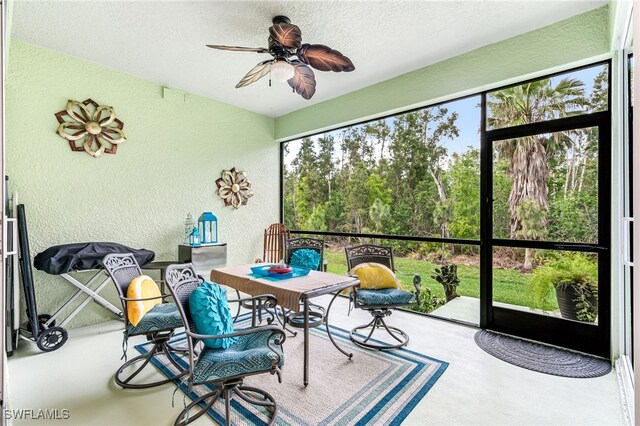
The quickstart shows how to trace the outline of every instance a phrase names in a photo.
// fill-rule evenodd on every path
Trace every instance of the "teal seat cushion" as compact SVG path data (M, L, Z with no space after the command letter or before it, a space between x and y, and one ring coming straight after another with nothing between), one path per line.
M311 249L299 249L294 252L291 257L290 261L290 265L311 270L318 270L321 262L320 254L316 251Z
M189 309L193 323L198 334L213 335L220 335L233 333L233 319L229 310L226 292L222 287L209 281L205 282L193 290L189 298ZM203 343L207 347L215 349L222 348L228 348L235 342L235 338L225 338L223 339L204 339Z
M148 334L153 332L176 329L183 326L183 322L175 303L162 303L156 305L148 312L144 315L138 324L134 327L131 323L127 323L126 331L129 336Z
M276 363L280 368L284 363L284 355L281 346L273 343L276 337L272 336L272 332L268 330L241 336L227 349L217 349L205 348L200 355L193 370L193 383L202 383L215 381L226 378L245 375L262 371L270 371ZM271 344L272 350L268 346L269 339L273 340Z
M415 302L415 298L413 293L403 290L392 288L386 288L388 289L372 290L359 290L358 289L356 299L359 305L398 305L409 304Z

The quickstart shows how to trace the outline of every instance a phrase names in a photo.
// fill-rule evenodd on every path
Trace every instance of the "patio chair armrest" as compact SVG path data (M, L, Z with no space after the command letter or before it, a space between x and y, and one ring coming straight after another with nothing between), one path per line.
M131 298L123 297L119 296L119 299L123 301L129 302L130 301L146 301L155 300L160 298L164 300L164 299L173 297L169 294L165 294L163 295L146 298Z
M396 269L395 273L399 275L409 276L413 276L413 284L415 289L415 293L416 299L419 305L420 300L421 284L421 277L419 274L415 273L410 273L401 271L397 269Z
M279 339L275 343L281 345L285 341L286 337L284 331L281 327L274 325L267 325L263 326L260 326L236 330L232 333L217 335L206 335L195 333L188 329L184 331L189 337L200 340L207 339L217 339L230 338L253 334L254 334L266 331L271 331L273 335L279 335Z

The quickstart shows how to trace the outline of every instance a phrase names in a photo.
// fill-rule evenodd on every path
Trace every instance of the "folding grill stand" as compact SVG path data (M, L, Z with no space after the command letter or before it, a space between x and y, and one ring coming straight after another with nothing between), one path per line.
M96 271L86 283L82 283L68 272L57 274L78 289L53 315L42 314L38 315L37 305L34 288L25 211L24 205L20 204L17 207L20 249L20 255L19 259L27 311L28 325L26 329L21 329L21 337L34 341L42 351L47 352L60 348L68 340L68 335L64 327L92 300L122 319L123 313L99 294L102 290L111 280L104 269L89 269L74 271L79 272ZM56 320L83 295L87 297L56 326ZM94 290L90 286L100 282ZM97 266L101 265L93 263Z
M74 294L74 295L51 316L44 324L45 327L50 327L63 312L68 308L84 293L86 297L72 312L68 314L64 320L60 323L60 327L64 327L68 323L92 300L118 316L119 318L123 318L123 313L108 301L98 294L110 282L110 278L104 269L100 269L84 284L72 276L67 273L60 274L60 276L79 289ZM93 290L89 287L98 280L101 276L104 280ZM88 270L76 272L84 272Z

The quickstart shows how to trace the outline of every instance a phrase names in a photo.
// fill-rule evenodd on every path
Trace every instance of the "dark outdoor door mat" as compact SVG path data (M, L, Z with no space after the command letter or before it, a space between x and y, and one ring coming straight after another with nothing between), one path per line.
M577 378L590 378L602 376L611 371L611 363L607 360L584 354L517 338L485 330L480 330L475 334L474 339L477 345L486 352L495 357L511 364L534 371L557 376Z

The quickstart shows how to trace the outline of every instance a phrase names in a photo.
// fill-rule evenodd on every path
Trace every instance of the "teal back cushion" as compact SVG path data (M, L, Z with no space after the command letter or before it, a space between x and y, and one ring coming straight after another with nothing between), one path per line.
M229 310L226 292L221 286L210 281L206 281L191 292L189 299L189 309L197 334L216 335L228 334L233 332L233 319ZM225 338L223 339L204 339L203 344L209 348L220 349L225 349L231 346L238 339L234 338Z
M320 255L317 251L310 249L299 249L294 252L291 257L290 261L290 265L311 270L319 270L321 260Z

